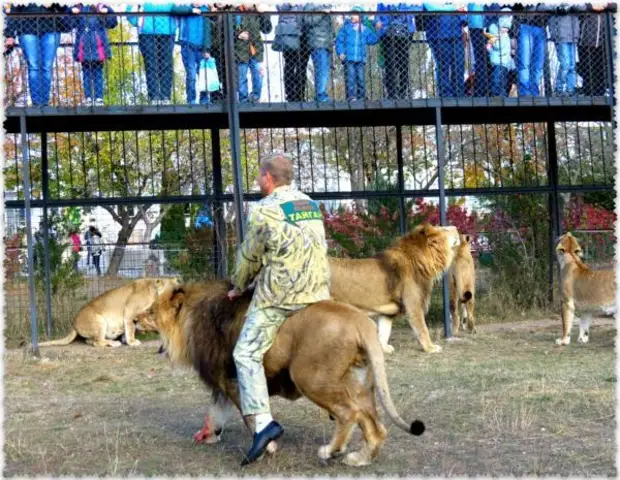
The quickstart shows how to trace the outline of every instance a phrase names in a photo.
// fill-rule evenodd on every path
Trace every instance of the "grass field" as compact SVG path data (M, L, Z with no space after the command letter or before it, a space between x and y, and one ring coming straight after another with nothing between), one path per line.
M44 361L25 358L23 349L5 351L5 476L160 475L211 475L234 474L261 475L339 475L492 476L537 475L615 476L615 327L612 319L594 319L590 344L559 348L553 344L561 328L558 319L480 326L478 335L464 335L458 340L445 342L435 330L432 335L444 346L443 354L422 354L409 328L394 329L391 342L397 351L388 359L388 380L396 404L404 419L421 418L428 428L422 437L410 437L392 425L384 412L380 414L390 434L375 464L357 470L335 461L323 466L315 455L319 446L331 438L333 424L324 412L304 399L293 403L273 398L273 414L285 427L278 454L243 469L238 465L251 440L238 416L225 430L220 444L194 445L190 436L201 427L208 393L192 371L175 368L156 354L158 343L152 340L136 348L96 349L81 344L43 349ZM356 431L350 449L360 444L360 431Z

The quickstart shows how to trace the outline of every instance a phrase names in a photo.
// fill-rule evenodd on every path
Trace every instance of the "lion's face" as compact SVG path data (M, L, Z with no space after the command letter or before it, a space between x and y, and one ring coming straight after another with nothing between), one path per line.
M136 329L147 332L156 332L158 331L155 314L152 306L144 312L138 315L135 320L136 325Z
M453 250L461 244L461 237L456 227L452 226L436 226L428 224L424 225L420 225L413 230L413 235L424 239L424 242L428 245L433 245L442 246L449 250Z
M575 258L580 260L582 256L582 251L575 237L573 237L569 232L561 236L556 247L556 255L559 263L562 268L568 263Z
M163 350L172 357L175 352L180 352L184 350L183 330L180 323L180 313L183 303L185 295L183 288L177 283L171 285L160 293L158 297L151 308L152 312L151 318L154 319L155 327L160 334ZM171 345L171 342L182 342L178 345ZM171 347L174 352L170 352Z
M174 277L172 278L157 278L154 283L157 295L161 295L165 290L171 287L174 288L180 286L181 284L178 278Z

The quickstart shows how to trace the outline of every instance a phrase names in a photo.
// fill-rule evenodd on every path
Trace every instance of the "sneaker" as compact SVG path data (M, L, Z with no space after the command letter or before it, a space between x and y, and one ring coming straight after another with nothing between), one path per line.
M104 106L104 100L101 98L97 98L95 101L95 105L98 106Z
M258 459L265 451L270 442L279 438L283 433L283 429L279 423L272 421L259 433L255 433L253 437L253 442L252 446L241 463L241 467L247 465Z
M92 98L91 97L87 97L84 99L83 106L92 106L93 102Z

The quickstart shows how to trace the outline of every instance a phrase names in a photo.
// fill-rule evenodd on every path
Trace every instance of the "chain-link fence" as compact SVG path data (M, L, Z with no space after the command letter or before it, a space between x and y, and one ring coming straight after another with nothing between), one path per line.
M568 97L573 99L611 96L613 81L613 4L600 11L588 4L561 6L507 8L474 6L472 10L452 11L430 4L377 11L356 9L345 13L333 13L326 5L280 5L277 12L258 12L219 4L220 10L182 5L158 8L155 14L148 5L133 5L115 12L112 6L56 7L5 7L5 107L43 106L74 107L78 106L211 105L226 100L228 83L235 86L234 99L241 103L394 101L439 98L487 97Z

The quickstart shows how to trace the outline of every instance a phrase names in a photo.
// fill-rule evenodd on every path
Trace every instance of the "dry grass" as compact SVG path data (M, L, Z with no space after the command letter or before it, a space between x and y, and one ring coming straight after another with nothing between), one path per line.
M219 475L223 474L274 475L486 475L490 476L537 475L615 476L614 340L616 331L609 322L594 321L591 344L557 348L553 343L559 332L559 321L482 326L481 333L448 342L439 339L445 352L435 355L422 354L409 328L394 329L392 343L397 350L387 363L391 391L400 413L407 419L422 418L428 427L423 437L412 437L396 429L381 412L390 435L374 466L361 469L348 468L337 461L322 466L315 455L319 446L329 440L334 426L325 413L305 399L292 403L273 398L273 414L285 427L278 454L242 470L238 464L250 440L239 418L230 423L218 445L193 445L191 435L202 426L207 393L192 371L174 369L156 354L158 344L153 341L136 348L96 349L81 344L44 350L47 362L31 362L18 350L8 350L5 356L5 475ZM354 449L360 442L359 430L351 441ZM433 330L433 337L440 337L440 330Z

